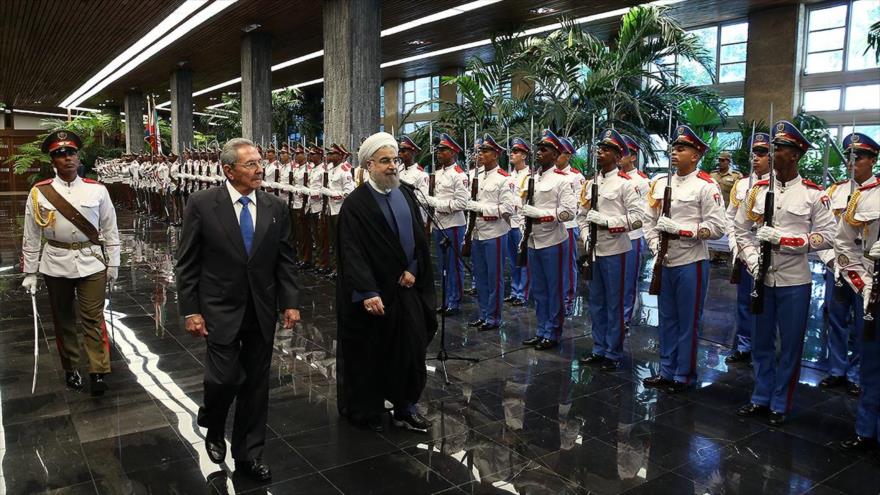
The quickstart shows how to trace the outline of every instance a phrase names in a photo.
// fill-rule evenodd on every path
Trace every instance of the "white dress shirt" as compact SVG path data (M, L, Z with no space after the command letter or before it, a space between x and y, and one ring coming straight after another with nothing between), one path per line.
M237 222L240 224L241 213L244 206L239 200L243 195L239 192L226 180L226 186L232 201ZM250 200L248 207L254 227L256 226L257 218L256 193L257 192L253 191L246 196L251 199Z

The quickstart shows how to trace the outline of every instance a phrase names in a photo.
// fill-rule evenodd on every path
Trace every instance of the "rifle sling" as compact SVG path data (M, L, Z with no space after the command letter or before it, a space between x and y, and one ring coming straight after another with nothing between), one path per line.
M36 186L39 191L57 210L62 215L83 233L94 245L102 245L97 228L90 222L71 204L65 199L49 184L45 184Z

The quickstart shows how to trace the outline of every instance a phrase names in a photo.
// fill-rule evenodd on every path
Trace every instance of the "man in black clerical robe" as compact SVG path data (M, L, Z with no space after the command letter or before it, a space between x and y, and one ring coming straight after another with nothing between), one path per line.
M427 431L429 424L414 408L426 384L425 358L427 346L436 331L435 296L429 246L419 208L412 187L400 183L397 174L397 143L389 133L378 133L365 140L359 151L360 162L367 166L369 179L346 198L339 215L338 281L336 287L339 339L337 353L337 383L339 412L355 425L377 431L383 431L384 400L390 401L394 406L393 423L397 426L417 431Z

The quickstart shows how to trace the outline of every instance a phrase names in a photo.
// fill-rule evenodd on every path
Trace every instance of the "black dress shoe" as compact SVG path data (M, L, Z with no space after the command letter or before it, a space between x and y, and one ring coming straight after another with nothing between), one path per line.
M610 372L617 371L619 367L619 361L614 360L605 358L607 359L601 364L600 369L603 371Z
M666 388L667 393L674 394L682 393L688 389L688 385L682 382L674 381Z
M773 411L769 415L768 423L772 426L780 426L784 423L785 419L785 414Z
M235 461L235 470L236 474L242 474L251 478L259 482L265 482L271 480L271 469L259 459L255 459L248 461Z
M214 433L209 430L205 438L205 447L211 461L217 464L222 464L225 459L227 450L225 439L222 431L218 433Z
M838 376L830 375L819 382L819 386L823 388L834 388L845 385L848 382L844 376Z
M737 411L737 415L743 417L751 417L769 414L770 410L768 406L758 405L753 403L749 403L741 407Z
M407 413L401 415L395 414L393 417L393 423L396 427L400 427L412 431L426 433L431 424L432 423L418 413Z
M440 306L435 309L435 311L437 314L441 314L445 312L447 308L444 306Z
M518 307L526 305L526 301L523 299L516 298L518 299L514 299L511 303L512 306Z
M485 321L481 319L478 319L468 322L468 326L471 327L479 327L486 323L485 322Z
M558 341L544 338L535 346L535 350L547 350L555 348L558 346Z
M477 294L477 292L476 288L472 287L471 288L464 290L464 294L470 295L472 296Z
M92 396L95 397L103 396L108 387L104 379L105 373L90 373L90 380L91 384L90 391Z
M381 416L374 416L367 419L364 423L364 427L374 432L380 433L385 431Z
M522 344L528 346L535 346L540 343L543 339L539 336L535 336L535 337L528 339L522 341Z
M670 386L674 381L661 377L663 376L654 376L643 379L643 386L650 388L665 388Z
M72 390L78 392L82 391L84 387L83 383L83 379L78 370L72 371L65 371L65 382L67 387Z
M579 363L583 364L592 365L600 365L607 361L605 357L597 354L591 353L585 353L579 358Z
M510 295L503 299L504 302L508 302L509 303L514 301L518 298L514 297L516 296Z
M853 438L842 441L840 445L844 450L863 452L875 449L877 448L878 444L876 439L865 437L857 436Z
M496 330L500 328L500 324L495 324L485 323L477 328L480 331L489 331Z
M458 308L446 308L443 312L444 315L449 316L453 316L457 315L462 311Z
M855 397L859 397L861 395L862 389L859 384L853 383L855 382L848 381L846 390L848 395Z
M734 364L751 362L751 352L747 351L743 352L737 350L727 356L724 360L726 364Z

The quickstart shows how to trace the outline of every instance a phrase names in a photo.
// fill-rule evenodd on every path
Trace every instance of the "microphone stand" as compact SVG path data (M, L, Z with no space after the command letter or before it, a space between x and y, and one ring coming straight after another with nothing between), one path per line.
M446 290L446 283L448 275L445 266L445 261L449 255L450 247L457 260L461 261L467 273L472 273L472 267L463 259L458 247L454 246L448 235L444 231L436 220L434 213L427 205L427 201L419 200L418 195L425 196L421 190L414 188L414 197L419 205L426 211L428 220L431 224L441 236L440 245L442 249L443 257L441 261L441 299L445 304ZM446 315L444 310L440 314L441 318L440 325L440 348L435 358L428 358L428 360L436 360L440 362L445 384L447 385L451 384L449 379L446 365L446 361L452 360L457 361L463 361L473 363L478 363L480 359L448 354L446 347Z

